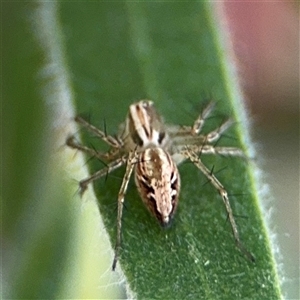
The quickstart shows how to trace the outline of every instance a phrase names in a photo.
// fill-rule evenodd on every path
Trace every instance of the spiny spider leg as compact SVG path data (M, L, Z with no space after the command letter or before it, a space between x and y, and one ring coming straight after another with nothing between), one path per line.
M134 151L130 151L129 155L127 159L127 164L125 172L120 189L118 195L118 202L117 223L117 238L115 248L115 253L112 268L113 272L115 270L119 255L119 252L121 244L121 238L122 216L124 202L124 198L127 190L128 185L134 166L137 161L137 153L135 149Z
M104 153L97 151L96 150L89 147L83 145L77 142L74 136L69 136L66 141L66 145L74 149L76 149L88 154L101 160L107 160L111 161L115 156L117 154L113 152L114 148L111 149L111 151Z
M255 260L254 256L249 252L241 242L237 226L234 217L229 200L227 192L224 187L219 181L212 173L202 162L200 158L187 146L184 151L182 149L182 155L191 160L194 164L207 178L218 191L222 199L226 209L231 226L235 241L237 246L240 250L250 261L254 262Z
M214 102L210 102L195 121L193 125L194 126L184 126L172 125L168 125L168 132L172 138L177 138L186 136L190 138L194 136L194 137L200 132L201 132L203 126L206 120L212 111L215 105L215 103Z
M115 148L121 148L123 143L112 136L108 135L106 135L106 133L100 130L88 122L80 116L76 116L75 119L75 121L83 126L91 132L93 133L104 141L109 145Z
M122 166L122 165L126 163L128 155L125 155L115 160L108 164L107 165L106 167L96 172L87 178L83 180L81 180L79 184L80 186L80 195L84 195L83 194L87 188L88 184L89 184L94 181L111 172Z
M242 157L246 159L247 157L244 152L240 149L235 147L215 147L211 145L195 146L197 145L188 145L189 149L194 152L196 153L207 154L221 155L230 156L237 156Z
M214 108L215 107L215 103L214 102L210 102L205 108L196 120L193 125L191 129L191 134L197 135L201 131L206 119L207 119L211 112Z
M207 134L206 137L208 143L211 143L217 140L221 137L222 133L226 131L234 122L232 119L228 119L228 120L224 122L221 126Z

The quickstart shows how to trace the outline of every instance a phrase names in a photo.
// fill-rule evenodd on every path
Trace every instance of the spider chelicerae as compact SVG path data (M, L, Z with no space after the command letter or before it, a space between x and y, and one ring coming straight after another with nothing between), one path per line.
M191 126L167 125L156 110L152 101L148 100L142 100L131 105L125 122L121 124L118 136L113 137L100 130L78 115L74 120L105 142L110 146L110 151L103 153L78 143L74 136L67 137L66 144L70 147L81 151L106 162L106 166L80 182L80 193L83 194L89 184L126 164L126 169L118 195L117 226L117 237L115 249L115 255L112 268L115 269L119 254L121 241L122 214L125 195L132 172L135 170L135 182L142 200L152 215L159 221L162 226L168 226L175 213L178 203L180 188L180 178L177 165L188 159L203 173L220 194L226 209L236 245L247 258L254 262L254 257L241 243L237 227L231 207L226 189L215 176L201 161L200 155L211 154L246 157L241 149L234 147L219 147L212 144L217 141L226 130L232 125L233 121L229 119L220 126L207 134L201 134L203 125L215 106L213 102L209 103Z

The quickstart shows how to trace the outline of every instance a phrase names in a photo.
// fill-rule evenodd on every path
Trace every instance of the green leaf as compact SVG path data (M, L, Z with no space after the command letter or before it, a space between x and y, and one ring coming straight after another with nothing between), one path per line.
M132 179L128 189L122 223L122 250L116 273L110 270L116 236L116 218L117 196L124 172L123 168L96 182L94 187L104 225L109 235L112 247L109 243L102 225L92 190L82 200L74 196L77 184L72 178L79 180L87 177L84 161L77 155L73 166L74 151L63 146L66 136L76 132L71 117L79 113L89 113L91 122L100 128L105 124L109 134L117 134L119 122L124 121L129 104L140 99L152 99L168 123L191 125L209 99L217 101L216 109L205 125L205 132L217 128L227 116L232 116L238 123L220 140L219 145L240 147L252 157L253 149L248 134L248 125L233 63L226 46L226 30L221 26L222 17L211 2L62 2L58 5L43 3L29 5L31 29L36 39L33 43L39 51L39 59L30 74L39 71L37 88L42 91L41 96L34 95L34 99L44 98L44 111L49 110L43 131L50 137L39 160L37 176L48 187L40 190L43 202L35 213L38 217L28 221L32 239L24 249L25 255L19 256L17 251L13 252L17 262L7 264L16 268L7 275L7 282L14 282L6 291L15 298L76 298L121 298L120 294L112 296L106 292L110 286L120 285L116 275L123 273L128 296L141 299L281 299L281 294L276 269L258 198L257 172L253 163L241 159L212 156L203 157L203 161L209 169L213 168L217 177L227 189L243 243L256 259L254 265L236 248L221 197L196 167L188 162L179 166L182 184L179 207L171 228L163 230L143 205ZM104 146L82 130L82 139L87 145L92 144L100 148ZM103 162L89 159L88 166L90 174L103 166ZM42 160L54 154L47 164L47 171L43 175ZM20 233L20 228L10 227L10 237ZM16 218L30 217L21 210ZM37 194L32 199L39 200ZM25 273L32 275L26 279Z

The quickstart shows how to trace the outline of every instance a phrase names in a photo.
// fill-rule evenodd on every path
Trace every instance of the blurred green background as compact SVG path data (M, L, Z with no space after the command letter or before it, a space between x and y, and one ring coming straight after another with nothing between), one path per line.
M2 4L2 135L2 220L3 224L2 239L3 287L8 293L11 286L10 278L14 279L14 285L19 287L19 296L30 290L32 297L38 298L40 286L45 293L43 297L52 298L58 294L52 295L49 286L53 285L55 292L59 286L62 292L69 291L69 295L77 295L76 289L81 290L79 286L65 286L61 278L67 274L74 274L72 260L76 255L77 240L72 243L72 237L77 236L79 228L76 219L82 212L73 210L69 202L60 200L67 198L76 183L65 169L58 173L56 166L63 163L54 154L54 142L61 133L56 131L51 117L54 109L50 104L42 101L43 86L47 86L47 80L43 81L43 74L40 70L46 59L37 44L30 21L35 3L22 3L7 2ZM299 156L299 77L297 72L299 47L299 43L294 44L294 39L299 41L296 25L298 18L296 8L291 5L268 3L258 9L257 3L246 7L243 3L239 5L227 4L226 9L238 50L238 60L242 62L242 75L246 80L246 89L248 105L254 115L253 136L258 146L262 168L267 175L264 181L269 182L274 199L269 205L275 211L272 215L271 226L277 232L286 279L284 286L289 299L296 298L299 290ZM109 289L116 290L118 280L113 273L107 282L103 283L108 294L103 294L105 298L122 297L122 290L118 295L111 296ZM286 25L282 33L273 40L262 40L266 36L278 32L273 26L281 27L280 20ZM90 91L91 97L98 97L93 85L78 79ZM254 45L255 53L251 52L251 46L257 36L261 37ZM32 257L36 258L36 264L25 265ZM264 37L262 29L273 28ZM19 277L25 269L29 278ZM91 79L100 75L100 73L88 74ZM61 272L56 272L62 265L67 267ZM264 10L265 14L257 16L257 11ZM97 282L96 274L87 274L93 278ZM66 257L71 261L66 264L62 262ZM63 222L73 219L75 224ZM253 40L247 34L251 29ZM118 113L122 116L124 111L123 107ZM264 48L256 49L263 42ZM96 242L91 240L86 242L90 244ZM81 291L84 298L87 294ZM92 216L96 208L92 208ZM40 279L33 282L32 278ZM74 196L70 201L76 201ZM48 219L51 223L43 222ZM73 181L73 187L69 184ZM284 66L279 64L285 62Z

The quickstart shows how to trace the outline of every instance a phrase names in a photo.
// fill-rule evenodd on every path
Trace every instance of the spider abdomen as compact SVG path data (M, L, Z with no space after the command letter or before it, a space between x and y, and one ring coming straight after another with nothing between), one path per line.
M139 159L135 168L135 181L142 200L148 209L158 220L163 227L168 226L176 210L178 202L180 189L180 176L176 165L168 152L161 148L157 147L155 148L148 148L139 154Z

